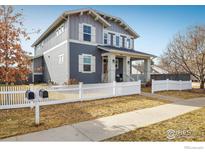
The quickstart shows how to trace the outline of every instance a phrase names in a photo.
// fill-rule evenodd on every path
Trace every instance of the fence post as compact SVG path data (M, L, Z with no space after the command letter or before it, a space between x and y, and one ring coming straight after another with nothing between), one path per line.
M153 95L154 92L154 79L152 79L151 91Z
M35 93L36 97L35 102L35 124L38 125L40 124L40 108L39 104L40 102L38 90L36 90Z
M170 90L169 89L169 79L167 79L166 82L166 91Z
M116 81L113 81L113 96L116 96Z
M138 81L139 85L139 94L141 94L141 80Z
M82 94L83 96L82 92L83 94L82 89L83 83L81 82L79 82L79 98L81 102L82 100Z
M35 124L38 125L40 124L40 111L39 102L38 99L35 103Z

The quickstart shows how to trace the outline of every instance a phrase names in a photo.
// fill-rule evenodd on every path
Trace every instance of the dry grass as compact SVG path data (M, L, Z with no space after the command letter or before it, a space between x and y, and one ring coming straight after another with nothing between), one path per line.
M142 93L143 92L151 93L151 87L142 87L141 91L142 89Z
M192 90L176 91L166 91L156 92L157 94L170 96L186 99L196 98L199 97L205 97L205 89L192 89Z
M118 136L108 139L108 141L205 141L205 108L200 109L177 117L166 121L151 125L147 127L140 128ZM168 135L167 130L171 129L175 131L175 138L173 139L168 139L167 136Z
M158 100L137 95L130 96L126 96L106 99L97 100L93 101L89 101L74 103L58 105L53 105L41 107L41 125L37 127L34 124L34 110L28 109L24 109L2 110L0 112L0 138L3 138L11 136L23 134L31 132L43 130L60 126L79 122L89 120L121 113L123 112L127 112L140 109L152 107L168 103L167 101Z

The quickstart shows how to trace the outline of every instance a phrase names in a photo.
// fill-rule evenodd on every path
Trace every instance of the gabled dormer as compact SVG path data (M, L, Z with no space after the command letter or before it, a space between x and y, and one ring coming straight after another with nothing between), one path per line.
M107 21L111 26L104 28L103 33L103 43L104 45L108 45L117 47L122 48L134 49L134 39L138 38L139 36L126 22L121 19L121 18L110 15L97 11L97 13Z

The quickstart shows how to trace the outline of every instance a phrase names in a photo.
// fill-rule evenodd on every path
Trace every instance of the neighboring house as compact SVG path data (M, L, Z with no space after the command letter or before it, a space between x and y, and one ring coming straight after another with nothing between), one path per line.
M151 74L168 74L169 72L167 70L163 69L158 66L153 64L152 66L151 64ZM135 64L133 64L132 67L132 74L144 74L144 66L142 63L137 65Z
M151 65L151 74L168 74L169 72L168 71L163 69L156 65Z
M134 40L138 38L139 36L130 26L121 19L92 9L80 9L82 10L68 11L64 12L59 18L55 20L53 24L49 26L47 30L36 40L32 46L35 48L35 53L33 63L33 81L38 82L45 82L52 81L56 83L61 84L71 79L75 79L81 82L88 83L94 83L118 81L127 81L131 80L131 65L134 60L145 60L145 69L146 71L144 77L146 81L150 80L150 60L153 55L137 51L134 50Z

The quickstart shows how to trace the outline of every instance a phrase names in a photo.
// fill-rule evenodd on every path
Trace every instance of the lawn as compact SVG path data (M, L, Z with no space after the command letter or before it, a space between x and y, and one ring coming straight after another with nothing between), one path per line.
M37 127L34 124L34 110L27 108L23 109L1 110L0 113L0 138L4 138L17 135L43 130L60 126L79 122L83 121L90 120L106 116L110 116L116 114L152 107L164 104L170 102L150 98L138 95L134 95L130 96L126 96L99 100L80 102L58 105L53 105L41 107L41 125Z
M188 99L200 97L205 97L205 89L192 89L192 90L176 91L166 91L156 92L156 94L171 96L177 97L179 98Z
M198 110L179 116L175 118L158 123L151 125L147 127L140 128L118 136L116 136L107 140L108 141L205 141L205 108L203 108ZM167 130L171 130L172 134L172 135L167 132Z

